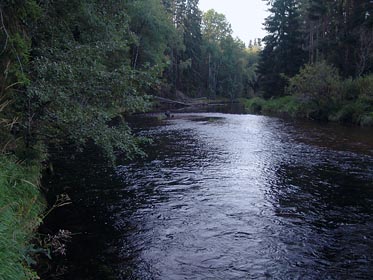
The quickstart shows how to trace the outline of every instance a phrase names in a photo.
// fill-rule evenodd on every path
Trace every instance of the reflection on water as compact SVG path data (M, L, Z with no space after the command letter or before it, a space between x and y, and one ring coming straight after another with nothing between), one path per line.
M369 130L293 122L260 116L202 113L198 114L180 114L162 124L139 119L137 125L139 134L153 138L154 142L148 150L149 157L141 162L118 166L117 173L122 183L120 188L112 189L112 202L109 208L112 221L119 233L117 244L120 248L119 279L343 279L370 278L373 274L373 151L373 131Z

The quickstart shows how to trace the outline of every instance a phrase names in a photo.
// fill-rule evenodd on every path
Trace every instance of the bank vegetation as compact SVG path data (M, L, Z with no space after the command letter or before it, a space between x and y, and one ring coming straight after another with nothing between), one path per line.
M144 140L134 136L126 121L128 114L147 111L150 107L154 96L174 100L180 95L192 98L224 99L248 98L247 107L253 112L285 112L292 116L354 123L362 125L373 125L373 85L373 12L372 1L337 1L283 0L267 1L270 14L264 24L269 36L245 43L234 37L231 26L224 15L212 10L203 13L198 7L198 0L58 0L1 0L0 5L0 251L0 279L36 279L37 275L31 268L41 254L53 257L35 231L48 211L47 206L41 197L40 177L44 169L52 170L51 158L66 149L71 152L82 150L88 144L98 145L108 162L114 163L117 156L131 158L142 154L140 147Z

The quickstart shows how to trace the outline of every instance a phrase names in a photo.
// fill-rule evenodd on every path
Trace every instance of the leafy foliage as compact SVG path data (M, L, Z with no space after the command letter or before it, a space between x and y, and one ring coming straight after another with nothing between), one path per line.
M305 117L303 109L305 108L300 104L295 96L284 96L279 98L266 100L262 98L257 97L249 99L245 102L245 106L250 113L254 113L259 114L257 113L270 114L279 114L288 116L293 117Z
M149 106L148 98L145 93L155 85L162 70L161 59L166 46L166 39L161 38L157 41L153 35L157 32L138 33L128 32L131 28L136 29L137 12L141 12L140 7L148 9L149 18L144 19L148 32L149 27L166 29L166 18L162 21L159 16L163 9L156 5L152 11L147 3L157 4L157 1L150 0L136 1L133 9L124 1L76 1L40 2L40 8L44 11L38 20L26 28L32 39L33 45L25 45L23 38L17 35L10 43L17 51L17 58L21 59L21 64L25 78L19 75L12 79L23 85L22 93L11 96L12 102L11 113L16 113L18 121L15 131L15 137L22 137L26 146L31 148L38 143L54 144L72 143L78 147L91 140L102 146L108 157L112 158L115 149L120 148L129 156L140 150L136 146L137 141L126 124L111 126L109 121L120 114L144 111ZM140 41L145 44L146 50L135 66L129 55L132 46ZM32 55L32 62L25 61Z
M245 103L247 110L252 113L279 114L284 114L288 116L334 121L344 123L352 123L363 126L373 126L373 102L371 89L373 84L372 75L355 79L351 79L343 80L338 73L337 69L323 62L321 62L311 65L307 65L301 69L299 74L290 79L289 86L286 91L289 95L268 100L257 97L249 99Z
M336 1L306 0L297 1L291 0L277 0L275 1L267 1L271 15L265 20L265 28L269 34L263 39L266 44L261 56L259 71L261 78L261 88L266 98L283 94L286 86L286 77L293 77L305 62L307 51L308 55L308 62L312 64L323 60L336 67L344 78L364 76L373 70L373 35L372 31L373 23L373 1L358 1L354 0L346 1L340 0Z
M328 112L332 109L336 102L336 101L340 99L341 87L341 79L336 68L330 66L324 62L319 62L312 65L307 65L301 69L299 74L290 79L287 91L290 94L297 96L300 103L304 104L308 110L306 114L307 117L316 118L327 118Z
M248 89L250 52L246 48L245 44L237 38L235 40L232 36L232 30L230 25L224 15L212 10L208 10L203 16L202 33L204 41L202 52L204 58L203 63L203 79L205 82L206 90L210 97L221 96L228 97L232 99L242 96ZM252 66L256 62L252 62Z

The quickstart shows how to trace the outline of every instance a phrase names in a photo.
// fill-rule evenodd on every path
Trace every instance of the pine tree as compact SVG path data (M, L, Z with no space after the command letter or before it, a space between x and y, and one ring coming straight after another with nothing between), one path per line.
M271 14L265 21L265 29L269 34L263 39L265 46L261 54L261 58L258 71L260 75L261 87L264 97L268 98L272 96L279 96L283 94L287 82L283 75L290 77L296 74L305 61L305 53L302 47L303 39L302 41L301 24L299 6L295 0L277 0L273 1L267 0L267 4L271 6L269 10Z
M323 47L322 49L323 44L322 43L325 38L327 24L326 23L328 18L327 13L328 8L324 0L307 0L301 2L301 11L303 20L305 24L305 30L304 28L305 47L308 52L308 57L309 63L313 63L322 59Z
M309 53L309 62L313 63L318 61L325 60L334 65L339 69L342 75L346 77L353 76L359 76L368 71L370 62L369 61L372 50L373 44L372 23L370 15L373 10L373 1L341 0L332 1L312 0L302 0L302 17L305 24L305 29L304 31L306 40L305 45Z

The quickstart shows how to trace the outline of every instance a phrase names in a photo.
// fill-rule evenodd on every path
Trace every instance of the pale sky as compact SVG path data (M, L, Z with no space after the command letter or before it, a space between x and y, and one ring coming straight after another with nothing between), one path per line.
M231 23L234 34L234 37L238 37L245 42L246 46L248 44L250 39L258 38L262 38L267 34L263 29L263 25L264 19L268 16L266 3L262 0L199 0L199 7L204 12L210 9L213 9L218 12L226 15L227 21Z

